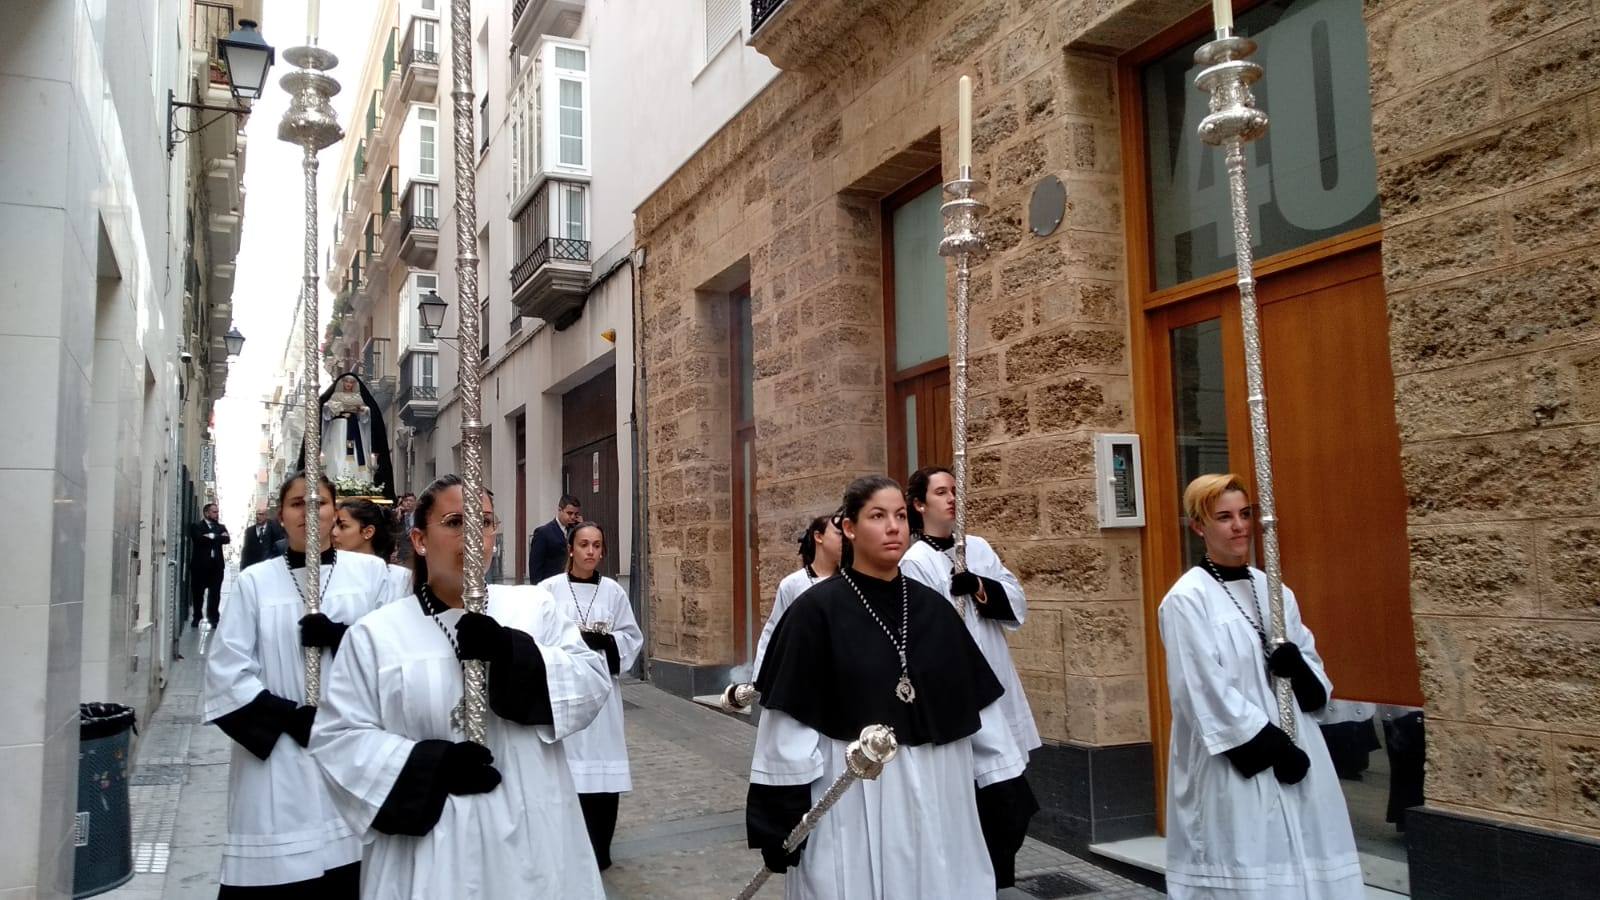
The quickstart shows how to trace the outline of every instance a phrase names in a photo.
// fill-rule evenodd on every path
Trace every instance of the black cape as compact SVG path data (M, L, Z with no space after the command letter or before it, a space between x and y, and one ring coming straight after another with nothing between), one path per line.
M374 480L380 484L382 495L392 502L397 499L387 431L382 409L362 378L353 371L347 371L334 378L330 386L319 397L319 414L341 382L346 376L354 379L359 393L371 413L372 447L366 449L375 458L371 468ZM305 454L303 440L295 467L303 472L305 465Z
M900 745L944 744L970 736L980 730L979 712L1005 692L963 623L944 597L911 578L884 581L849 570L815 585L800 596L778 622L755 683L764 707L781 711L830 738L847 742L857 739L865 725L882 724L892 727ZM894 695L901 672L898 653L885 632L864 607L851 582L859 588L881 620L899 638L904 580L909 600L908 672L917 697L908 705Z

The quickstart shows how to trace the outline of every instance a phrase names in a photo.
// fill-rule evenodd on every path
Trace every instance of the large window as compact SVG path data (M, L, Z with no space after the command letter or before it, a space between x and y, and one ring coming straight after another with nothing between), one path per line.
M557 130L559 164L564 167L586 167L588 163L587 148L587 110L588 104L587 51L580 48L553 45L553 70L556 76L558 109Z
M942 233L941 190L937 171L931 171L884 200L884 279L888 383L890 475L903 479L920 466L950 463L952 450L948 356L948 324L944 259L937 254Z
M1259 43L1255 59L1263 65L1267 76L1254 86L1256 100L1272 120L1266 136L1245 146L1254 250L1260 259L1379 221L1375 156L1372 146L1367 47L1361 0L1270 0L1239 16L1236 29ZM1196 128L1207 112L1208 95L1194 86L1196 40L1164 56L1141 72L1147 142L1153 287L1162 289L1234 267L1234 253L1224 151L1200 142Z

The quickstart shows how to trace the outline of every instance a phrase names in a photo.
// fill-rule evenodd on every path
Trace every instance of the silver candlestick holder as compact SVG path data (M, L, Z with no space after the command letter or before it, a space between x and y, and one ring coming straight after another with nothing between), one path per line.
M977 196L985 187L984 183L973 178L971 165L961 166L957 178L943 185L947 199L941 207L944 224L944 236L939 245L940 255L954 260L956 279L954 321L955 328L954 377L952 388L953 424L953 473L955 482L954 569L957 573L966 571L966 517L968 478L967 455L969 381L968 375L969 345L970 279L972 262L987 251L986 238L981 228L981 217L989 208ZM965 616L965 599L955 598L959 609Z
M1206 67L1196 76L1196 85L1209 93L1209 112L1197 129L1203 142L1224 148L1236 259L1256 494L1268 591L1269 639L1272 650L1286 641L1281 565L1264 378L1262 341L1253 270L1253 250L1243 146L1267 133L1268 116L1256 106L1251 86L1264 75L1261 65L1248 60L1258 46L1249 38L1233 35L1230 29L1218 29L1215 39L1199 47L1195 55L1196 62ZM1274 690L1280 716L1280 725L1293 741L1298 737L1296 707L1289 679L1273 678Z
M279 84L290 94L290 105L278 127L278 138L303 148L304 216L302 307L304 438L306 525L305 605L307 614L320 612L320 519L322 475L319 374L318 301L316 268L318 244L317 191L318 152L340 141L344 135L331 105L331 98L340 91L340 83L325 73L337 66L337 56L313 45L286 49L284 59L298 68L281 77ZM319 704L322 655L318 648L305 648L305 705Z

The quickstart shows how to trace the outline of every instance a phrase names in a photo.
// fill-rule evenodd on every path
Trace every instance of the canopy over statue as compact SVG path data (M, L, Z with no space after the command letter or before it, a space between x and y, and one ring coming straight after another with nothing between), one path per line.
M352 484L371 484L366 493L393 501L395 497L393 473L386 427L380 406L363 381L353 372L345 372L335 378L332 386L321 394L319 403L322 432L321 455L325 476L340 487L341 494L350 493ZM296 466L303 469L305 461L303 446Z

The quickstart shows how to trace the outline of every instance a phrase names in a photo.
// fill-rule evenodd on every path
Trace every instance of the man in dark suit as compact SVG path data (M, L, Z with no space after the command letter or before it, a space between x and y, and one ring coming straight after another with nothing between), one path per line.
M565 493L560 499L555 519L538 527L531 536L528 556L529 582L536 584L565 571L568 554L567 535L571 528L581 522L581 509L577 498Z
M242 549L240 565L241 571L258 562L280 555L276 546L280 538L284 537L281 526L269 518L266 510L257 510L255 523L246 530Z
M209 622L214 628L219 621L220 593L225 567L223 546L232 542L227 530L218 520L218 506L214 503L207 503L203 509L203 519L191 528L190 578L191 588L191 625L198 627L203 604Z

